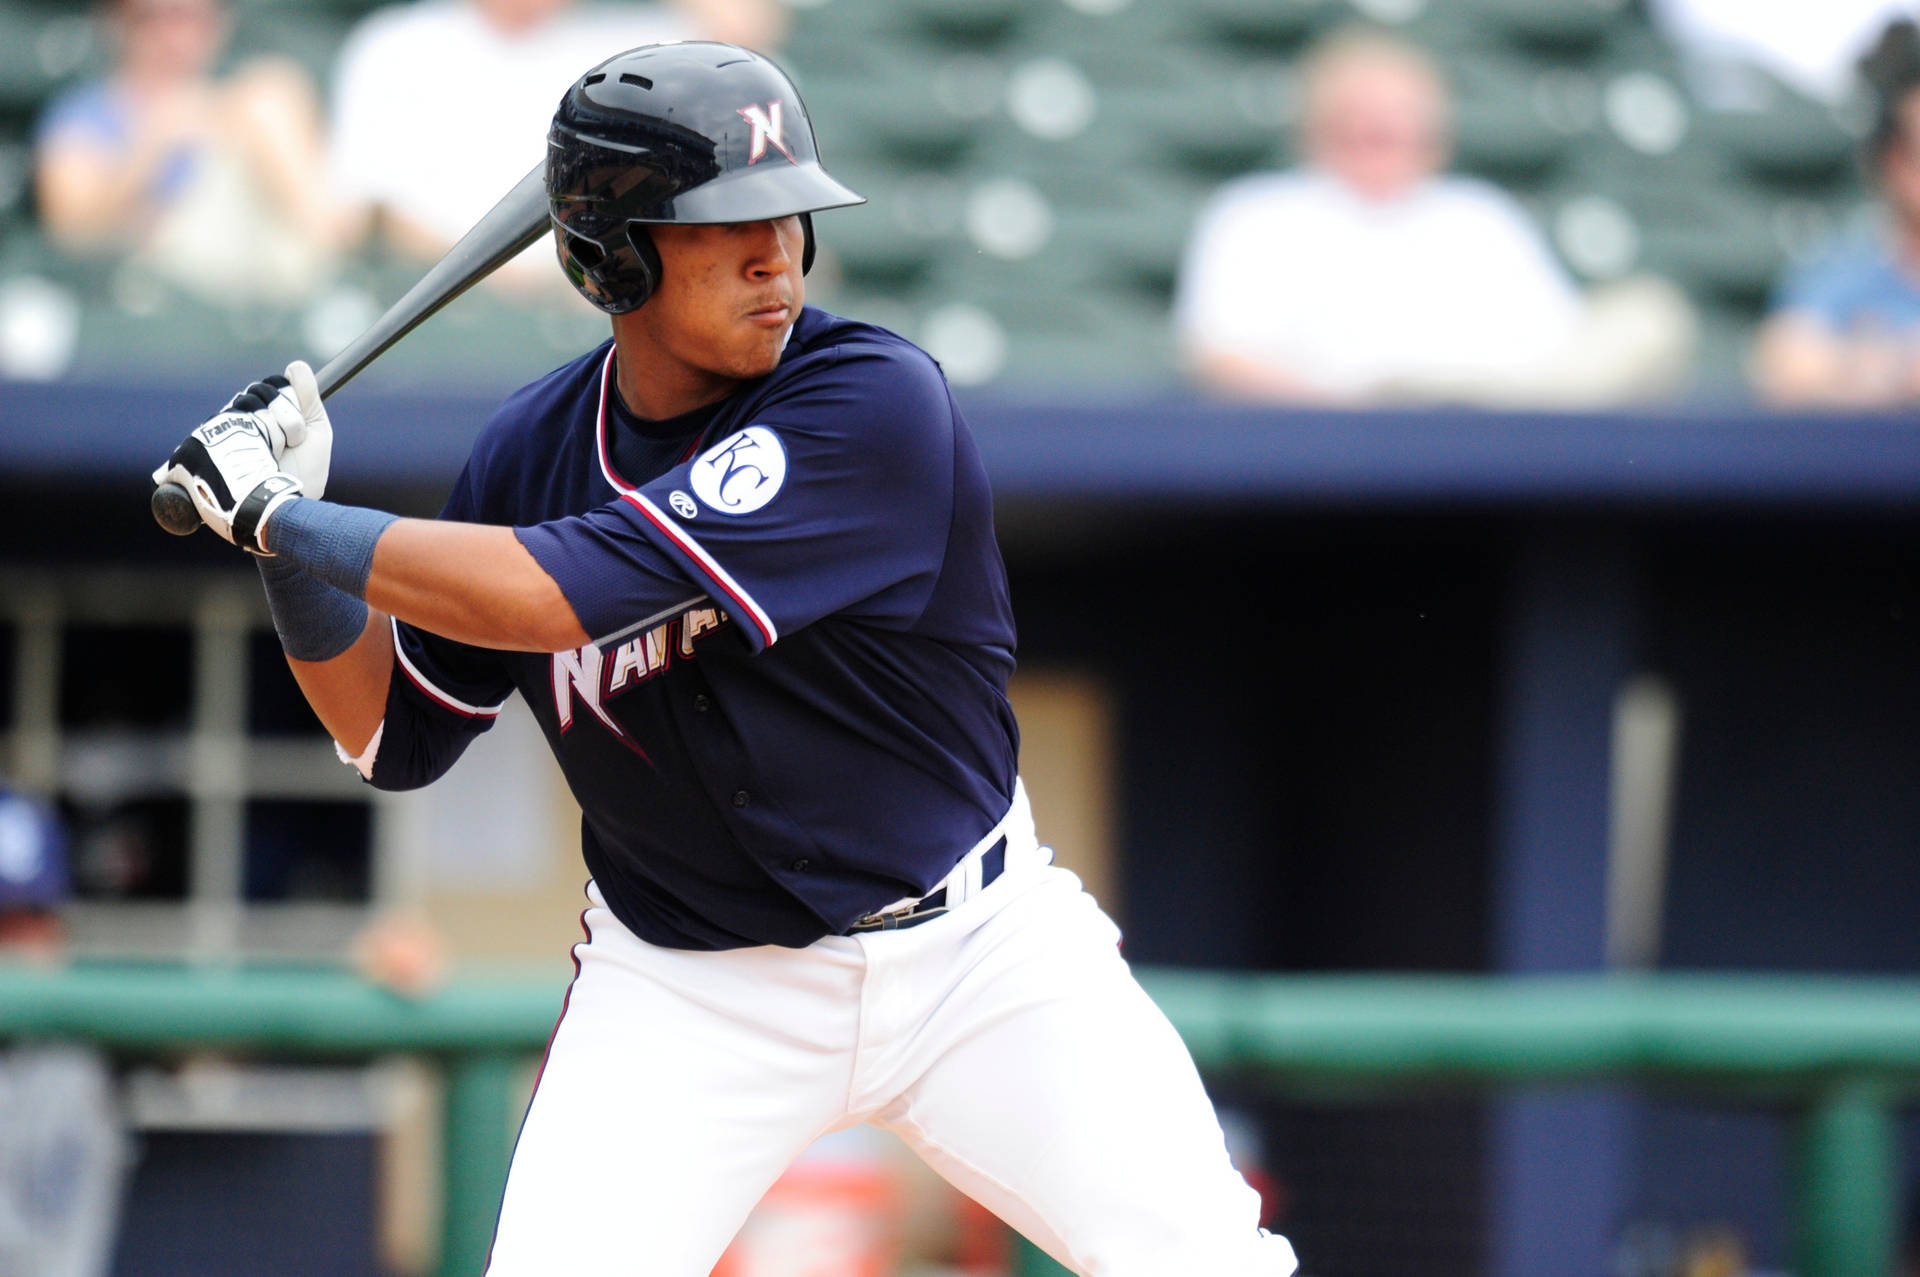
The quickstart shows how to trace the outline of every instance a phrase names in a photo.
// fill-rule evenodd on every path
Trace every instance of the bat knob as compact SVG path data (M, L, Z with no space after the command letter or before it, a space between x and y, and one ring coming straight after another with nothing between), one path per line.
M201 517L185 487L168 482L157 487L150 498L150 509L156 522L169 533L178 536L189 535L201 526Z

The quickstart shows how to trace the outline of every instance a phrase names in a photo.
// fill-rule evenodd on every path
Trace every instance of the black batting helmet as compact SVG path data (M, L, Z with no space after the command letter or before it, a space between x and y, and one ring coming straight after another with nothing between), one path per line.
M739 46L707 41L637 47L601 63L575 82L560 103L549 132L546 184L560 265L586 299L612 315L641 307L659 284L661 265L647 223L734 223L801 215L804 231L803 270L810 267L815 247L809 212L865 202L821 168L810 119L790 79L768 59Z

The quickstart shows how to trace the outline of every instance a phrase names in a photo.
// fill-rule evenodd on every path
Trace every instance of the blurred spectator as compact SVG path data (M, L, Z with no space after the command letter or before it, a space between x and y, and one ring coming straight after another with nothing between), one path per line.
M379 10L354 28L340 54L333 91L334 184L366 217L378 212L386 239L403 254L426 262L437 258L545 155L546 133L555 108L569 85L592 66L630 47L672 39L712 38L768 49L782 36L782 12L773 0L678 0L660 3L574 5L571 0L422 0ZM511 265L502 283L562 283L544 240Z
M0 1273L72 1277L98 1277L109 1269L128 1157L127 1141L108 1066L94 1050L72 1044L16 1043L0 1053ZM54 965L65 959L65 934L59 911L68 896L67 834L56 816L44 805L0 788L0 964Z
M1691 314L1671 288L1645 281L1586 302L1515 200L1483 181L1441 175L1450 157L1448 94L1436 66L1421 50L1382 32L1337 32L1305 60L1301 169L1239 178L1219 192L1200 220L1183 263L1175 320L1194 376L1211 390L1254 398L1347 404L1396 399L1565 404L1607 402L1663 385L1677 373L1691 338Z
M64 822L46 805L0 786L0 954L45 965L58 963L64 956L64 928L58 913L70 894L69 839Z
M1865 161L1882 197L1885 216L1877 226L1842 239L1791 272L1782 283L1756 348L1755 378L1764 396L1780 404L1883 406L1920 400L1920 34L1910 20L1892 24L1863 65L1880 105L1866 144Z
M36 179L42 218L54 242L78 255L125 257L198 296L225 303L298 301L324 277L340 226L322 187L323 153L318 102L305 74L288 60L255 59L221 79L212 73L230 32L224 0L110 0L101 12L116 54L108 77L75 87L54 99L41 118L36 137Z
M350 947L351 964L365 978L403 996L421 998L438 991L447 977L449 958L446 941L427 915L418 908L387 909L374 917L355 937Z

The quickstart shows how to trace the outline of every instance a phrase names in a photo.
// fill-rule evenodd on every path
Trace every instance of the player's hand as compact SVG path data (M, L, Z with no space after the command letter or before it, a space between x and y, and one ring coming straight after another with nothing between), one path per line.
M230 401L225 411L250 413L259 417L280 468L301 481L305 495L317 499L323 496L329 475L333 432L311 368L304 361L290 362L284 375L276 374L251 384Z
M223 538L253 553L264 554L261 537L270 516L279 506L301 494L301 480L281 470L275 456L272 425L258 413L225 410L192 431L153 475L156 485L175 482L187 490L205 523Z

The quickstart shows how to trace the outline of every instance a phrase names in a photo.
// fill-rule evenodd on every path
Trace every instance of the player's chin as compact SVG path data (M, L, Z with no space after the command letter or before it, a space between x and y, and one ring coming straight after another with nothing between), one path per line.
M733 375L745 378L764 376L777 368L784 348L790 323L774 327L755 326L736 343L729 343L733 346L731 361Z

